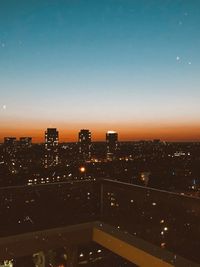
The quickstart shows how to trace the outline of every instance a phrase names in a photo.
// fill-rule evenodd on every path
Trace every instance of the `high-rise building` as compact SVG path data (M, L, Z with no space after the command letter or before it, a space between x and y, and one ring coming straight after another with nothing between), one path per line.
M16 137L4 137L4 145L8 146L12 146L16 144Z
M45 160L44 164L46 168L57 165L58 163L58 144L59 134L56 128L48 128L45 133Z
M16 150L17 141L16 137L4 137L4 151L8 153L9 154L14 153Z
M79 148L79 152L82 159L87 160L89 160L91 157L91 132L87 129L83 129L81 130L80 131L78 137Z
M20 137L19 143L21 148L26 148L31 147L32 142L32 138L30 137Z
M118 147L118 133L114 131L109 131L106 133L106 137L107 151L107 160L112 160L116 158L116 155Z
M17 160L16 158L17 150L17 142L16 137L5 137L4 140L4 159L9 170L12 174L16 173L16 168L15 168Z

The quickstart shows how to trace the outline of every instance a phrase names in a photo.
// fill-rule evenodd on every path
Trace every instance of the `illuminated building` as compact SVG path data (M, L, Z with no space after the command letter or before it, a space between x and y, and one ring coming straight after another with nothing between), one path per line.
M16 137L4 137L4 145L8 147L8 146L12 146L16 145Z
M118 133L114 131L109 131L106 133L106 137L107 151L107 158L108 160L112 160L115 159L117 150L118 148Z
M15 137L5 137L4 140L4 158L7 165L9 169L9 170L12 174L16 173L15 164L16 166L16 159L17 145L17 141Z
M79 151L81 158L85 160L89 160L91 157L91 132L87 129L83 129L81 130L80 130L78 138L79 138Z
M32 142L32 138L30 137L21 137L19 141L20 145L20 147L24 148L31 147Z
M59 134L56 128L48 128L46 132L45 133L45 168L46 168L57 165L58 163L58 142Z
M17 142L16 137L5 137L4 140L4 150L7 154L11 155L16 152L16 146Z

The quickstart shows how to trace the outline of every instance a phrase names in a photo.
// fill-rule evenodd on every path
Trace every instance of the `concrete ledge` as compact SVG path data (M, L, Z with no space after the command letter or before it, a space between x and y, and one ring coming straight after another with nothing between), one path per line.
M163 261L160 259L155 257L150 254L149 254L143 250L137 248L115 237L114 236L96 228L94 228L93 231L93 241L112 251L113 252L129 261L139 266L158 267L172 267L173 265Z
M126 232L120 230L110 225L100 222L95 222L93 229L93 241L99 244L131 262L139 266L150 267L169 267L173 266L182 267L200 267L200 265L175 254L150 243L134 236Z

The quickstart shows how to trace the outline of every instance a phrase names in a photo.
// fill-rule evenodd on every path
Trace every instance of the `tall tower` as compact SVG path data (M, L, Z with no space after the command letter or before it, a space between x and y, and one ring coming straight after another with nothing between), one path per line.
M79 147L79 152L81 156L82 159L86 160L90 160L91 156L91 132L87 129L84 129L80 130L78 137Z
M14 174L15 172L16 174L16 170L15 166L17 162L17 141L16 137L5 137L4 140L4 159L8 167L10 172Z
M116 154L118 146L118 133L114 131L109 131L106 133L106 137L107 151L107 160L112 160L116 158Z
M48 128L45 132L45 163L44 161L45 168L46 168L57 165L58 163L58 142L59 134L56 128Z

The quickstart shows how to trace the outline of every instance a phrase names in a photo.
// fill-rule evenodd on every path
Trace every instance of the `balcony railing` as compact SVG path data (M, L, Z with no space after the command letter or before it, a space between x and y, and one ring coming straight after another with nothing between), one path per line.
M18 187L9 187L0 189L0 248L5 248L4 242L11 243L18 237L24 237L20 240L25 240L24 234L27 233L30 238L31 233L37 233L39 240L43 232L48 233L49 239L53 238L55 230L46 230L48 229L65 228L69 226L68 230L58 230L65 234L80 229L80 225L84 225L83 229L92 235L92 231L88 229L93 228L93 241L98 242L110 249L113 248L103 238L104 234L107 240L114 238L112 242L118 242L124 246L124 252L123 256L127 258L126 251L132 246L164 261L177 266L198 266L200 262L199 250L200 246L200 199L184 196L177 194L129 184L108 180L95 181L91 180L80 181L52 184ZM55 242L55 237L50 243ZM98 237L100 232L102 238ZM2 252L0 259L4 256Z

